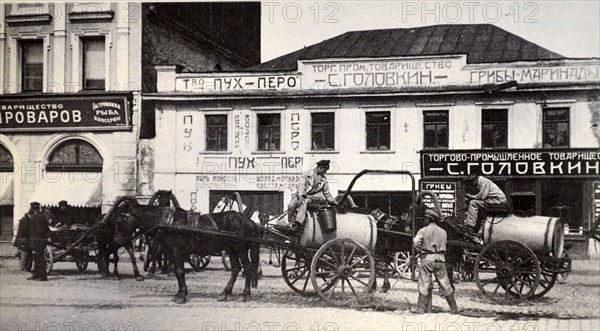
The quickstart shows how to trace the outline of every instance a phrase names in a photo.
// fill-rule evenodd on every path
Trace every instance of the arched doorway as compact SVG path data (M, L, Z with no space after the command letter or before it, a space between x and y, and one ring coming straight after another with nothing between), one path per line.
M13 157L9 150L2 144L0 144L0 241L9 241L12 239L13 231L14 205L14 162Z
M47 206L56 217L53 224L69 225L74 223L87 224L92 224L97 216L101 214L102 194L102 176L103 158L96 148L86 140L74 138L62 141L48 154L46 168L42 180L37 186L30 200L39 202L43 206ZM66 207L60 208L60 205L66 205Z

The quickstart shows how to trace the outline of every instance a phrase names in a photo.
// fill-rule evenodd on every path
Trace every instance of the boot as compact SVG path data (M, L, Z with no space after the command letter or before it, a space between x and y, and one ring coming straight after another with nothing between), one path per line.
M412 312L416 314L421 314L425 313L427 301L427 296L423 295L420 292L419 295L416 309Z
M432 291L431 289L426 297L426 305L425 312L428 313L432 313Z
M455 300L454 294L451 294L446 296L446 300L451 310L451 314L459 314L457 304Z

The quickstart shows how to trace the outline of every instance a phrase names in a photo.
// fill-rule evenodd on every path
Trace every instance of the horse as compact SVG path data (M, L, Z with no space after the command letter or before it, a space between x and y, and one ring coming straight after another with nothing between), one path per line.
M119 280L118 266L119 258L118 249L124 247L129 255L133 268L134 276L137 281L143 281L144 277L139 272L133 248L133 244L128 236L121 236L116 227L117 224L129 223L133 225L132 220L125 215L119 213L115 220L103 222L106 214L100 215L96 218L97 229L93 232L98 246L98 258L97 263L102 276L105 277L110 277L109 265L110 261L110 255L113 255L114 270L113 271L113 277Z
M158 265L161 269L161 273L165 274L169 272L171 264L165 257L159 246L154 244L154 238L157 232L158 231L152 231L144 235L145 242L148 246L146 259L144 262L144 270L147 271L148 277L153 277L156 271ZM180 208L180 204L174 194L169 190L157 190L152 196L148 202L149 206L171 207L171 203L175 209Z
M258 239L260 231L258 226L241 213L232 211L203 215L196 213L190 213L180 208L173 210L167 207L153 206L141 206L134 197L120 197L114 204L104 217L103 221L116 219L118 211L123 207L135 226L134 230L129 222L122 222L115 227L122 237L129 236L138 229L144 232L159 229L155 239L169 260L173 263L178 284L178 290L173 298L174 302L181 304L187 301L188 290L185 280L185 272L184 265L187 255L196 254L203 256L219 251L225 250L230 256L232 267L230 279L220 296L219 301L225 301L232 292L233 286L242 267L247 275L242 294L245 302L251 294L250 286L256 287L258 281L255 269L251 266L258 264L259 254L259 244L244 239ZM234 238L235 235L241 239Z
M217 204L213 209L213 212L237 211L242 213L256 224L262 227L271 227L277 225L282 225L287 223L285 214L281 215L269 215L253 208L242 203L241 195L237 192L220 198ZM267 231L262 231L262 238L266 240L270 233ZM273 253L273 249L271 249L269 255L269 264L273 264L272 259ZM257 267L259 276L263 273L260 264Z

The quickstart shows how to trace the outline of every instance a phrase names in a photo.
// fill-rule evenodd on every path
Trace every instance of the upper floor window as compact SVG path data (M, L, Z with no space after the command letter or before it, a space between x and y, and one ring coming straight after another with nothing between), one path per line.
M205 115L206 123L206 151L227 151L227 115Z
M390 119L391 115L390 112L366 112L366 148L369 150L390 150Z
M257 128L258 138L258 151L280 151L280 135L281 118L280 114L258 114L257 116L258 124Z
M61 143L53 152L49 159L47 170L54 171L101 171L102 169L103 160L101 156L94 146L84 140L74 139Z
M508 109L482 109L482 148L507 148L507 119Z
M21 50L21 64L22 92L42 92L43 82L43 42L39 39L34 41L24 41L20 42Z
M334 123L335 117L335 113L331 112L326 113L312 113L311 116L311 140L312 138L311 147L312 150L334 150L335 146L335 127Z
M424 111L424 148L448 148L449 135L448 124L448 111Z
M96 90L105 90L105 42L104 37L93 37L89 38L82 38L82 75L83 89Z
M543 108L543 124L542 143L544 147L569 147L569 108Z

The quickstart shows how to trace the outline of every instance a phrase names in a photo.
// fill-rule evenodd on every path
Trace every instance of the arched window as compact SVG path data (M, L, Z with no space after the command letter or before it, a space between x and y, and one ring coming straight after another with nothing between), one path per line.
M52 153L49 159L47 170L54 171L102 171L103 160L101 156L94 146L85 141L77 139L68 140L60 144Z
M7 148L3 145L0 144L0 172L12 172L14 171L14 167L13 158L11 154Z

